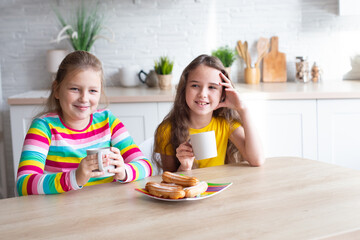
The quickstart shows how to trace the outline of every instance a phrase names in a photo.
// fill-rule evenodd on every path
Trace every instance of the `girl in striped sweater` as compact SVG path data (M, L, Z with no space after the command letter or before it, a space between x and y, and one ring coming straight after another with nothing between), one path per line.
M120 120L113 115L109 110L97 110L101 95L103 95L103 71L101 62L93 55L84 51L76 51L66 56L60 65L51 89L51 93L48 99L45 112L34 119L26 135L19 164L17 178L17 191L19 195L42 194L56 194L79 189L86 186L116 181L121 182L129 182L152 175L152 167L150 162L145 158ZM109 147L112 153L105 155L103 159L104 165L115 165L115 169L108 171L116 174L109 177L101 177L105 173L93 171L98 169L97 155L86 155L86 149Z

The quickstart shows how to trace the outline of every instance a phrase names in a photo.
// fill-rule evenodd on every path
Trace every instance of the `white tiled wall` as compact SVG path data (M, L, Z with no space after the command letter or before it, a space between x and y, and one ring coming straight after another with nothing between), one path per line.
M1 76L1 64L0 66L0 199L6 197L7 195L6 176L6 168L4 154L4 138L3 123L2 119L3 111L3 101L1 87L2 83Z
M325 81L338 81L351 69L350 58L360 52L360 16L338 16L338 0L103 0L100 7L105 11L105 25L114 31L116 38L115 44L101 39L94 44L93 52L103 61L108 85L112 86L119 85L117 77L118 68L125 64L137 64L147 71L153 66L154 59L165 54L175 59L174 74L174 82L176 82L183 68L196 56L203 53L208 53L216 47L226 45L234 47L237 40L247 40L251 47L251 52L255 58L256 49L255 44L259 37L279 36L280 45L279 50L287 54L289 81L294 80L294 58L299 55L308 55L311 62L316 61L323 69ZM0 63L2 67L2 93L5 100L12 95L34 89L45 88L50 85L50 76L46 69L46 50L57 48L69 48L68 42L64 41L57 45L49 42L55 38L60 28L51 6L58 7L62 13L73 13L77 1L61 0L1 0L0 5ZM232 69L232 77L234 81L243 82L242 61L237 60ZM11 142L7 140L5 144L8 175L12 175L12 149ZM10 136L10 122L7 104L5 106L3 123L5 136ZM9 192L13 191L13 176L6 176L11 181L8 185ZM92 1L86 0L87 4Z

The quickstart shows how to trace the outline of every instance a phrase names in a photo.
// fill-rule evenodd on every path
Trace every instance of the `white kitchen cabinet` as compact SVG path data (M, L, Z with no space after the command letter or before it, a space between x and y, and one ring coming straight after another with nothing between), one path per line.
M110 104L109 108L118 119L122 121L137 145L138 145L148 138L152 137L154 135L154 131L158 123L158 114L157 103L152 102L150 103L132 103Z
M265 150L266 157L285 156L295 156L317 160L317 143L316 120L316 100L248 100L247 104L252 113L254 122L257 127L262 139ZM159 123L163 118L170 110L172 106L172 103L167 102L165 103L159 103Z
M170 111L173 106L173 102L159 102L158 105L158 123L161 123L164 118Z
M360 152L356 150L360 148L360 130L358 126L360 121L360 100L351 99L345 100L321 100L311 99L309 100L248 100L247 104L253 113L253 119L261 136L265 150L265 157L286 156L295 156L337 164L353 168L360 169ZM153 137L155 129L172 107L173 102L148 102L144 103L110 103L109 108L124 124L138 145L147 139ZM10 110L14 167L15 177L19 160L23 141L29 126L34 115L41 110L41 105L11 105Z
M318 160L360 170L360 99L345 99L341 100L318 100L318 110L317 114L318 120Z
M360 15L360 4L358 0L338 0L339 8L338 6L339 11L339 15L341 16L354 15Z
M16 178L18 166L21 154L23 144L25 136L29 128L32 121L33 117L43 109L41 105L15 105L10 107L11 131L12 139L13 159L14 173L14 177Z
M317 144L316 121L316 100L278 100L254 101L248 101L247 104L253 115L253 120L257 127L263 142L266 157L285 156L295 156L317 160Z
M155 129L158 123L158 109L157 103L153 102L154 103L133 103L111 104L109 107L115 116L119 118L123 122L136 144L139 144L148 138L152 137ZM12 138L13 156L14 175L16 179L17 169L21 154L24 139L32 120L34 116L42 110L42 105L13 105L10 107L11 129Z
M316 103L316 100L269 100L259 101L253 100L248 102L249 108L252 110L255 123L261 135L265 149L266 157L283 156L294 156L303 157L311 159L317 159ZM111 103L108 108L122 121L133 138L136 144L140 144L145 140L153 136L156 128L170 110L173 104L172 102L150 102L146 103ZM10 107L14 164L14 171L16 171L20 157L23 141L29 126L34 115L41 110L40 105L14 105Z

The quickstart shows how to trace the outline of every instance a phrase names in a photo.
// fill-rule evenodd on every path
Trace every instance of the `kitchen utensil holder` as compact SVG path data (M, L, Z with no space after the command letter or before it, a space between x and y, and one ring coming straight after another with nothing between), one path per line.
M245 83L250 84L259 84L260 82L260 69L257 67L251 67L249 68L245 68L245 73L244 71L245 77Z

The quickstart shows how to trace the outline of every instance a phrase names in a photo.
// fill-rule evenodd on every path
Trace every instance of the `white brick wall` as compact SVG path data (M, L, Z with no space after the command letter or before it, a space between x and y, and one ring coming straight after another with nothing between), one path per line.
M316 60L324 70L324 81L339 81L350 68L350 57L360 52L360 16L338 16L338 0L116 0L103 0L100 5L106 12L106 25L112 29L116 36L116 43L109 43L101 39L94 44L93 52L103 61L108 86L119 85L116 75L119 67L125 64L137 64L147 71L153 66L154 59L165 53L175 60L174 73L174 82L178 82L178 77L183 69L193 58L202 53L208 53L216 47L224 45L235 46L237 40L247 40L251 47L251 52L255 58L256 49L255 44L259 37L279 36L280 51L287 54L289 80L294 80L294 58L299 55L308 55L311 62ZM48 49L70 47L65 41L58 45L49 43L57 34L60 29L55 15L52 9L52 5L58 6L62 13L73 12L76 1L54 0L1 0L0 5L0 62L2 74L2 93L5 103L8 96L34 89L45 88L50 85L50 75L46 70L45 56ZM243 62L238 60L233 66L232 77L234 81L243 81ZM10 139L5 142L8 175L12 175L12 146ZM10 136L10 122L7 104L1 110L4 116L3 123L6 136ZM13 176L6 176L10 180L8 192L12 192L13 184Z
M3 124L3 119L2 115L3 111L2 112L3 106L3 101L1 87L2 83L1 76L1 70L0 73L0 119L0 199L5 197L6 195L7 197L6 175L6 168L4 154L4 143ZM0 71L1 69L1 64L0 66Z

